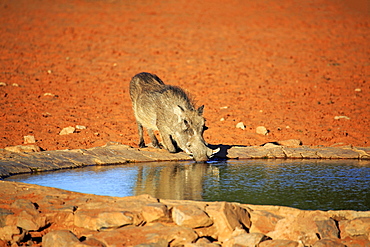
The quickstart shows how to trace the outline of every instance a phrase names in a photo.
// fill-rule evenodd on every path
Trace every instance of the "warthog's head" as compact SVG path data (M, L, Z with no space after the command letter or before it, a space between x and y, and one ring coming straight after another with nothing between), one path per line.
M175 114L177 115L178 119L177 123L174 129L176 130L173 137L179 147L188 154L192 155L195 161L206 161L213 156L213 154L218 152L220 150L213 150L208 147L203 137L203 133L207 128L205 125L205 120L203 116L203 112L204 106L199 107L197 110L186 110L182 107L178 105L174 109Z

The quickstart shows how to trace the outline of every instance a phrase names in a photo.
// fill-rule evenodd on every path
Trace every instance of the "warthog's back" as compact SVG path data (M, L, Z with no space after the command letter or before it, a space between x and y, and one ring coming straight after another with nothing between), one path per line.
M194 105L185 91L178 87L164 84L162 80L155 75L143 72L133 77L130 83L130 95L132 100L134 113L136 118L143 126L154 130L158 130L157 125L158 118L166 118L169 124L170 124L177 119L173 111L173 107L178 105L187 110L194 111Z
M135 104L138 96L143 93L147 93L161 90L164 86L165 85L161 79L155 75L149 73L143 72L138 74L133 77L130 83L130 96L133 103L134 104Z

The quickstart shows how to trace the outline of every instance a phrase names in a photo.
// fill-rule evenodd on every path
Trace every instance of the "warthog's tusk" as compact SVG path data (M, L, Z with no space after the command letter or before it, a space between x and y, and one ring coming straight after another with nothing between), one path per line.
M212 150L212 155L210 156L213 156L220 151L220 148L216 148L218 149Z

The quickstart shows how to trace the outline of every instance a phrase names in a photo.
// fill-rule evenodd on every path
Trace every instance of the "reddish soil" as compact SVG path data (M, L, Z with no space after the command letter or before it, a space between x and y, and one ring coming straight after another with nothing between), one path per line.
M23 136L32 135L36 137L36 144L46 150L84 148L100 146L110 141L137 146L137 131L128 92L130 78L141 71L155 73L166 83L183 87L196 98L198 105L205 104L205 115L209 129L205 133L205 139L211 144L260 145L269 141L276 141L294 138L302 140L304 145L344 145L369 146L370 106L370 17L369 1L312 0L304 1L292 1L264 0L258 1L218 0L214 1L174 0L157 1L105 0L54 0L0 0L0 125L0 147L23 144ZM88 128L69 135L58 135L65 126L83 125ZM271 132L265 136L256 134L255 127L263 125ZM245 131L234 127L241 120L246 126ZM350 118L335 119L336 115Z

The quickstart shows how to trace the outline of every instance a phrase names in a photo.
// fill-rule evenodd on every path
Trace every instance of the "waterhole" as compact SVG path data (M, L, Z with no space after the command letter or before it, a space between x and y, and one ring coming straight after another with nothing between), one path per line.
M344 160L289 161L285 160L245 160L243 161L227 161L207 163L181 162L165 162L128 164L116 166L97 166L27 175L17 175L4 179L8 181L16 181L64 189L78 192L121 197L134 195L149 194L156 198L167 199L177 199L211 201L221 201L238 202L248 204L289 206L301 209L320 210L355 210L364 211L370 210L370 161Z

